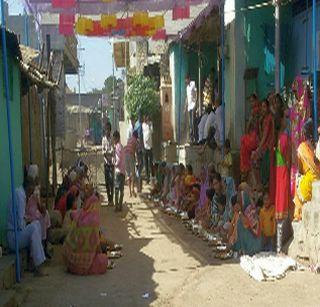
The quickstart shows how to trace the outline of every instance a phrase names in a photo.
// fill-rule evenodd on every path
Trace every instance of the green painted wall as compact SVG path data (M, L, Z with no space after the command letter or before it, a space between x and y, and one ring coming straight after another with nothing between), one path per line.
M174 128L175 130L176 141L179 142L179 133L178 128L179 114L180 112L181 126L181 131L182 133L185 122L184 114L185 92L185 83L184 79L188 71L188 67L187 54L184 48L180 48L180 44L172 44L170 51L173 57L174 72L173 81L174 86L173 91L173 101L174 105L173 108L174 116L173 114L175 126Z
M4 91L2 53L0 49L0 130L0 245L5 245L7 209L7 202L11 196L10 175L9 154L6 109ZM17 187L21 185L23 181L22 151L21 134L20 88L21 81L20 80L20 71L18 65L13 59L9 58L9 74L11 105L10 103L11 111L12 137L13 142L14 162L15 170L14 168L15 186Z
M270 6L270 7L246 11L238 15L244 19L244 24L243 32L245 43L245 50L246 64L247 68L259 67L259 72L257 86L257 92L260 97L263 98L267 95L274 86L274 67L275 63L274 54L274 35L275 31L274 26L275 22L274 17L274 7ZM290 5L281 8L281 31L282 35L281 40L281 85L284 86L291 77L288 73L288 69L290 53L290 45L291 29L289 25L291 20L291 6ZM236 9L237 9L262 2L255 0L248 0L244 1L236 1Z
M175 104L174 108L175 128L176 141L178 141L178 130L179 114L180 112L181 122L180 128L181 132L181 143L185 142L187 135L185 109L186 93L185 76L190 73L191 79L195 81L198 88L198 63L199 65L197 47L195 46L180 48L180 44L171 44L170 52L174 57L174 79L173 100ZM202 70L202 87L205 80L209 74L212 67L216 69L217 55L217 51L215 45L212 43L206 43L201 45L201 50L204 61L204 66ZM181 100L181 104L179 109L180 98Z

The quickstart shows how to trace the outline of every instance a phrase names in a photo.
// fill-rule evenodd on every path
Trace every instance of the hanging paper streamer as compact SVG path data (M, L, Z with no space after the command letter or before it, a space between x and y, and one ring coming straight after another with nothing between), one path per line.
M144 26L148 25L149 19L148 13L146 12L138 12L133 14L133 25L136 26Z
M173 20L186 19L190 18L190 6L189 1L186 0L185 4L184 6L180 5L176 5L173 9L172 14L172 18Z
M162 30L158 30L152 37L153 40L166 40L167 36L166 31L165 29L160 29Z
M117 23L117 20L116 15L102 15L101 18L101 25L104 29L108 29L111 28L116 27Z
M75 27L78 34L83 35L87 35L91 32L93 31L94 23L93 25L93 20L88 18L83 17L79 17L76 24L76 27Z
M59 33L66 36L70 36L74 34L74 30L75 16L74 14L60 14L59 17Z
M76 0L52 0L52 6L53 8L57 8L66 9L75 7L76 3Z
M165 23L163 15L159 15L151 17L145 12L137 12L131 17L125 18L121 18L117 19L115 15L102 14L100 20L93 20L89 18L83 17L79 17L75 26L76 32L81 35L94 36L106 36L143 37L152 37L154 36L159 39L163 39L166 37L165 32L157 32L163 29ZM64 31L69 33L67 30Z
M149 27L151 30L155 30L163 28L165 24L164 17L161 15L157 16L151 17L149 19L149 24L148 22Z

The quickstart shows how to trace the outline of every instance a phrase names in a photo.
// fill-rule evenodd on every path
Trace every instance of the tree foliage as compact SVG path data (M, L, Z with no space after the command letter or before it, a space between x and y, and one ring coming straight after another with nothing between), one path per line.
M123 84L123 80L119 78L118 80L117 78L112 76L107 77L107 78L104 82L104 87L101 89L93 88L91 92L93 93L97 93L106 94L110 96L112 94L113 90L113 86L115 86L115 90L117 90L118 86Z
M142 116L149 115L153 118L159 111L159 97L155 83L151 78L144 76L140 74L135 74L137 75L130 76L128 82L128 89L125 95L125 104L128 112L130 116L137 118L140 111Z

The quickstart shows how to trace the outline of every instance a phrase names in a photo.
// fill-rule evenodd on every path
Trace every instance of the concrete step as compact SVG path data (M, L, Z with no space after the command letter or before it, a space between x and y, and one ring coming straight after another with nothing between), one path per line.
M27 298L31 290L31 289L28 288L24 286L17 286L13 289L7 290L1 290L0 293L0 307L18 307L23 305Z
M0 290L0 307L17 307L18 305L15 297L16 293L14 290Z
M0 291L2 290L6 290L10 289L14 286L16 282L15 271L15 256L13 255L8 255L0 258Z

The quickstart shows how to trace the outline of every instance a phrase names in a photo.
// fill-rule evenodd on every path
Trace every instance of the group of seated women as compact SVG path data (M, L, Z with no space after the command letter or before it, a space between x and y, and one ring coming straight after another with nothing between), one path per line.
M292 149L288 125L288 118L282 104L281 97L277 97L273 108L278 110L274 115L269 106L269 101L263 101L261 106L263 119L262 136L258 137L252 129L252 135L248 134L242 140L246 145L245 160L242 156L242 170L248 170L248 174L242 177L242 183L236 188L232 177L223 177L216 171L217 167L212 164L202 169L198 177L194 176L191 165L168 165L164 163L159 164L159 178L156 191L158 197L168 213L178 215L190 220L200 229L203 236L210 239L217 237L232 250L240 254L254 254L260 251L275 251L282 253L284 244L290 234L285 228L293 220L293 202L295 206L295 216L298 221L301 214L302 205L312 199L312 183L320 178L320 144L316 145L313 140L313 124L312 119L307 119L302 128L302 139L297 149L297 162L298 170L295 185L295 193L291 197L291 186L290 177L292 165L291 161ZM254 110L257 121L259 108L257 104ZM254 120L250 124L253 128L257 126ZM256 146L251 145L250 141L255 140Z
M80 275L104 274L108 268L113 268L113 263L109 258L117 258L121 256L121 246L112 242L107 240L101 228L100 211L102 196L93 188L88 175L88 169L83 163L81 166L71 170L65 177L62 184L59 188L56 199L55 206L56 211L60 212L62 218L63 228L65 231L65 237L63 245L63 255L67 269L70 273Z

